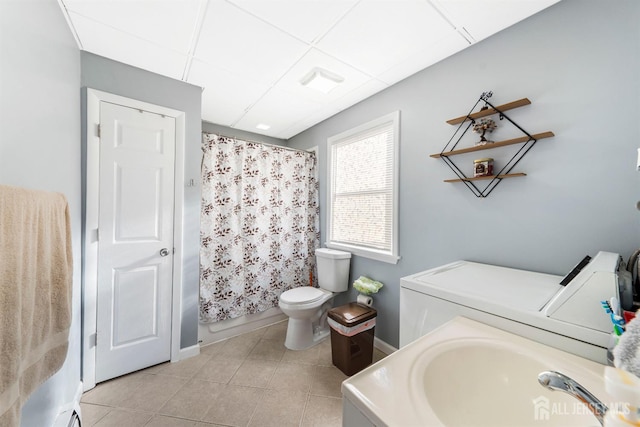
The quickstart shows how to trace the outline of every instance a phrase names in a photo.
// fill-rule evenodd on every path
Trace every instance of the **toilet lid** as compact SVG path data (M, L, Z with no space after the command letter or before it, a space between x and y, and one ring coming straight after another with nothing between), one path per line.
M296 304L307 303L312 302L321 298L325 294L320 289L309 286L301 286L303 287L294 288L284 292L280 298L283 302L290 304Z

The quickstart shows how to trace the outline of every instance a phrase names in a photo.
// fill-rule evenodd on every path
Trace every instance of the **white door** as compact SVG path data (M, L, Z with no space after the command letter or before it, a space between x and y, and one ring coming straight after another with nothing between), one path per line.
M175 119L157 114L102 101L100 105L100 139L97 308L96 360L95 379L99 382L169 360L171 355L171 329L174 187Z

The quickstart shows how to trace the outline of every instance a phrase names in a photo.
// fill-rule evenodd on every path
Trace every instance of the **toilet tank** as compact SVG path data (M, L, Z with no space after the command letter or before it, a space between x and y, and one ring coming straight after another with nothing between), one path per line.
M317 266L318 282L320 288L333 292L343 292L348 290L349 282L349 271L351 254L347 252L325 248L319 248L315 250Z

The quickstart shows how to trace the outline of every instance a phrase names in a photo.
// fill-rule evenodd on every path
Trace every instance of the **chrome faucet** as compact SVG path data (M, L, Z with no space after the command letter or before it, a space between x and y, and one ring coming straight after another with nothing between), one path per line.
M538 376L538 380L540 384L553 391L562 391L574 397L583 403L593 414L598 420L603 427L604 423L604 415L609 408L588 391L588 390L572 379L561 373L554 371L543 371Z

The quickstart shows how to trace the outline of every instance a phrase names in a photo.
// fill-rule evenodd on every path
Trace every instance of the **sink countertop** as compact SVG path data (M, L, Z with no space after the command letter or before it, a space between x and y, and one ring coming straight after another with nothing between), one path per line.
M456 318L437 329L413 342L343 382L342 394L377 426L444 426L444 423L430 406L425 393L420 394L420 388L424 387L420 377L425 371L424 367L444 351L450 351L451 347L462 343L467 346L480 342L488 342L495 346L507 348L512 352L526 355L530 359L535 361L536 366L542 365L547 370L559 371L577 381L606 404L612 401L606 393L604 387L604 365L577 356L463 317ZM540 388L540 395L547 393L555 393L552 398L572 402L574 398L561 392L547 392L537 381L537 377L533 376L530 381ZM529 417L533 419L534 407L532 401ZM482 414L478 414L478 424L482 425ZM452 407L462 404L459 400L452 403ZM594 416L592 425L599 425ZM478 400L487 397L478 395ZM545 422L537 422L542 426Z

